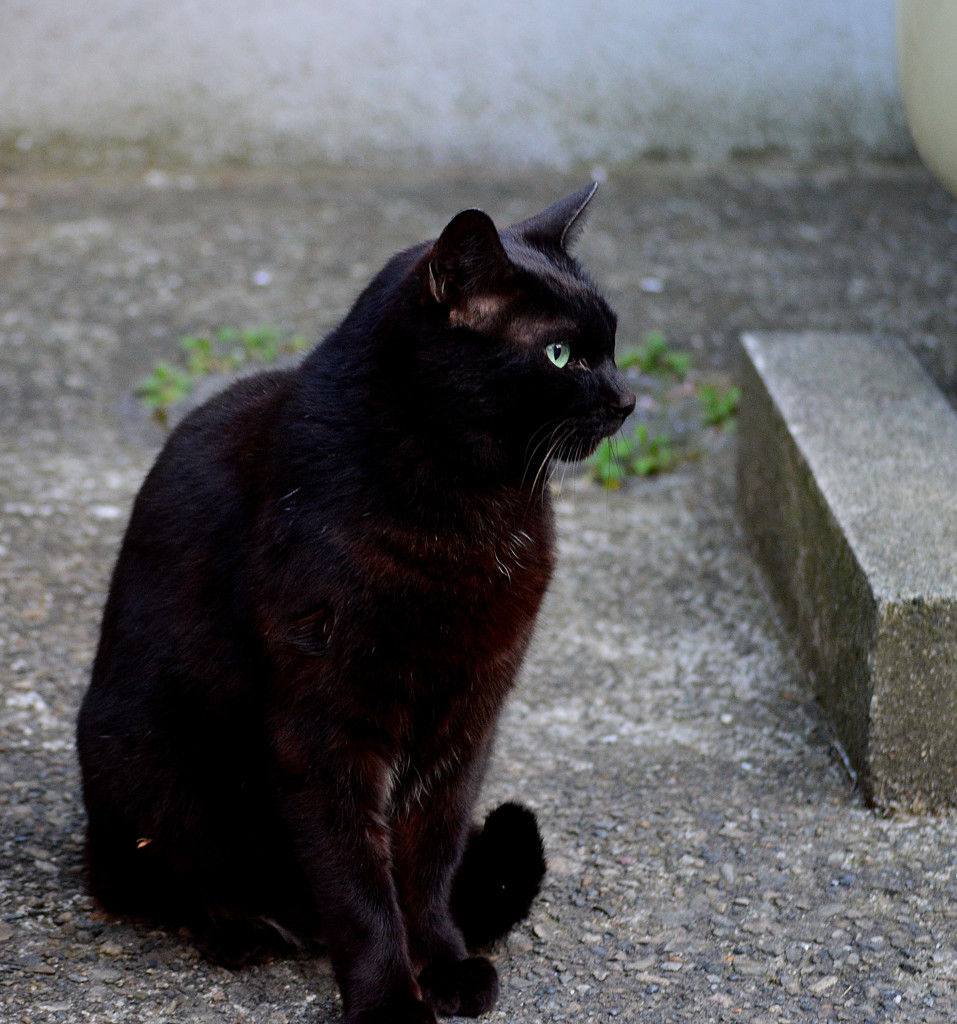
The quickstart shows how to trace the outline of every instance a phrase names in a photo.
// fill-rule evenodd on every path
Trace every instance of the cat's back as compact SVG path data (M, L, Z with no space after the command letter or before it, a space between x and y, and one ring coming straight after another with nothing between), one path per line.
M94 689L112 680L127 686L131 678L147 678L146 666L158 663L158 652L179 648L181 662L204 645L222 654L222 642L211 647L210 638L243 615L236 583L255 511L269 480L266 436L271 422L281 413L293 376L288 372L273 372L242 379L186 415L171 433L137 495L114 571L103 619L100 645L93 671ZM221 600L228 593L236 596L232 603Z
M167 489L167 496L172 500L180 488L176 480L188 483L193 493L198 485L201 492L215 489L217 482L223 483L223 471L237 473L262 455L264 437L286 404L297 370L264 372L241 378L185 415L167 439L143 485L139 497L159 486Z

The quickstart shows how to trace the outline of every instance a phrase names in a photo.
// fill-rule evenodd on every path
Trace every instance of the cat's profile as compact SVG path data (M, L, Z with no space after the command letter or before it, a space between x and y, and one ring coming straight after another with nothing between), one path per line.
M553 565L553 523L547 481L551 461L583 459L632 412L634 397L614 363L615 316L570 254L594 185L499 233L485 213L470 209L454 217L437 239L394 256L363 292L343 322L295 368L244 379L188 415L172 433L138 494L113 576L90 686L79 715L78 744L89 823L87 850L91 890L109 910L189 925L211 957L239 966L283 946L323 945L331 956L349 1024L432 1024L436 1014L478 1015L493 1006L499 984L491 962L468 952L502 934L527 912L545 870L541 842L532 812L507 803L476 828L471 821L500 710L519 669Z

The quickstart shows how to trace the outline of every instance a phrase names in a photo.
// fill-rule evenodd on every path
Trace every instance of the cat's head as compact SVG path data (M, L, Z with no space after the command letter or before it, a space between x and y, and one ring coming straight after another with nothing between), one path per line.
M421 301L428 315L441 324L455 358L463 362L453 372L475 395L475 428L480 429L483 415L504 446L534 470L553 459L581 460L593 452L602 439L615 433L635 406L635 396L614 361L616 316L571 253L598 185L594 184L499 232L486 213L467 209L453 218L419 263L422 280Z

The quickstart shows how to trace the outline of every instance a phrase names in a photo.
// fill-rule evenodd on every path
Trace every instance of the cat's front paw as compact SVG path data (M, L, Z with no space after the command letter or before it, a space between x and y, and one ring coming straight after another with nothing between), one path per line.
M430 1005L410 995L403 994L392 998L376 1007L346 1014L344 1024L437 1024L435 1013Z
M418 979L425 997L439 1014L445 1015L478 1016L487 1012L493 1007L499 992L499 984L496 970L490 961L482 956L454 961L436 961L428 965Z

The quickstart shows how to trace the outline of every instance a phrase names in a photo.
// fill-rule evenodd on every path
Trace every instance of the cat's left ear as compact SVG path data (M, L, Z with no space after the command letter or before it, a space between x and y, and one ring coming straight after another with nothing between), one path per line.
M488 291L508 274L511 266L494 223L483 211L470 209L457 214L449 223L433 246L428 259L429 290L435 301L441 304L456 304Z
M593 181L589 186L553 204L540 213L507 228L508 235L524 238L529 244L542 249L554 249L570 252L581 233L585 223L587 209L598 188L598 181Z

